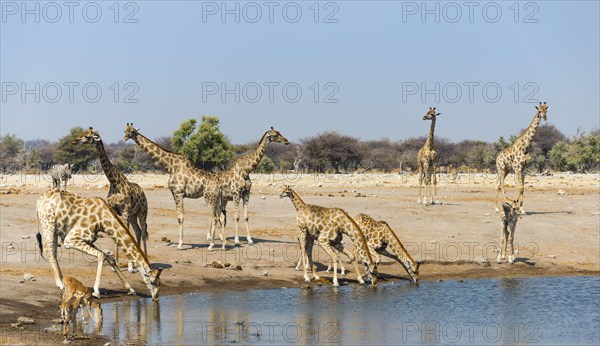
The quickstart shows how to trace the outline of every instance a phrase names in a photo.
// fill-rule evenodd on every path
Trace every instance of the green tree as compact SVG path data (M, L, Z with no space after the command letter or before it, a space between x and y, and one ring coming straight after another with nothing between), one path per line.
M552 166L555 171L559 171L561 172L569 170L576 170L576 165L569 165L568 154L569 156L570 145L563 141L559 141L561 142L556 143L550 151L549 154L550 161Z
M28 168L31 169L40 168L41 162L42 162L40 152L36 149L32 149L28 152L26 162Z
M575 140L574 140L569 151L568 160L569 163L575 165L579 171L584 171L597 170L600 163L600 135L595 135L591 134L587 135L582 135Z
M265 154L261 160L256 169L257 173L271 173L275 170L275 166L273 161L268 157Z
M88 165L90 163L97 158L97 153L95 147L92 145L84 145L72 144L72 141L86 130L80 127L74 127L70 129L68 134L59 139L54 158L55 163L71 163L73 171L77 172L85 169Z
M24 141L13 134L9 133L0 138L0 166L3 171L17 169L21 166L22 162L22 157L23 147Z
M218 117L210 116L202 116L200 125L197 129L197 121L194 119L185 120L174 133L171 139L173 150L183 155L195 166L199 168L208 170L217 167L223 169L234 157L234 148L220 130Z

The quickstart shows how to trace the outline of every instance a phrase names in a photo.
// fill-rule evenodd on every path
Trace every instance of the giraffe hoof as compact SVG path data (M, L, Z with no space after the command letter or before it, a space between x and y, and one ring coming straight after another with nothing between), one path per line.
M339 283L338 282L334 282L333 285L333 287L339 287Z
M182 244L180 244L177 246L177 250L183 250L183 248Z
M248 245L254 245L254 241L251 239L248 240Z
M101 297L100 298L100 293L98 292L93 292L92 295L96 298L100 299Z
M210 244L207 249L212 251L213 249L214 251L214 245L212 244Z
M128 292L128 295L137 295L134 289L130 288Z

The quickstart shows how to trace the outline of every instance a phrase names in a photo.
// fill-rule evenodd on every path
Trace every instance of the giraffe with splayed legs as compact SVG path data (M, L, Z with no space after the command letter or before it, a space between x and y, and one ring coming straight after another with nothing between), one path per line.
M220 224L221 226L221 234L223 236L224 218L224 203L221 183L219 175L215 173L195 168L186 158L179 154L170 151L163 148L146 137L139 133L139 129L135 128L132 123L127 123L125 133L124 140L132 139L136 144L167 170L169 175L168 186L173 196L175 203L178 216L179 230L179 238L178 249L183 249L184 198L197 199L204 196L207 205L211 216L209 230L210 234L214 234L213 228ZM225 239L221 236L223 244L223 250L225 247ZM212 240L209 249L213 248Z
M414 283L418 283L419 264L414 261L397 236L386 221L378 221L363 213L359 213L354 219L361 228L367 240L367 244L372 256L375 260L375 263L379 264L381 259L380 256L381 255L391 258L399 262L409 275Z
M311 267L313 279L319 279L312 261L312 248L315 241L330 256L333 263L333 286L339 286L337 275L337 268L339 260L338 253L342 253L349 257L356 271L357 279L360 284L364 283L356 259L360 258L365 266L366 271L371 280L373 286L377 286L377 264L373 261L367 246L367 241L359 225L343 210L339 208L328 208L304 203L298 194L287 185L279 198L289 197L297 211L296 221L297 227L297 234L301 248L301 257L304 263L304 280L309 283L308 268ZM351 252L344 248L341 242L344 235L348 236L354 244L354 251Z
M108 204L121 216L128 229L130 225L133 227L138 245L143 245L144 253L147 253L147 241L148 237L147 226L148 205L146 196L143 190L138 184L130 182L125 175L112 164L108 156L104 147L103 142L99 134L89 127L87 131L76 138L71 144L93 144L98 152L100 162L103 170L110 184L107 200ZM116 243L115 254L115 259L118 264L118 246ZM129 271L133 273L133 264L130 260L129 265Z
M499 193L502 192L502 198L506 199L504 185L505 177L513 171L518 181L519 193L517 200L519 203L521 214L525 214L523 197L524 193L525 167L530 163L532 159L529 153L530 148L538 128L542 119L547 120L547 111L550 107L545 103L540 102L538 106L535 107L537 111L530 125L512 145L500 151L496 159L497 178L496 195L496 212L499 212L498 203Z
M140 273L154 300L158 300L160 285L159 277L163 269L153 270L149 261L127 229L122 220L110 206L102 198L87 198L54 188L45 192L37 201L37 213L41 228L40 232L36 235L42 256L45 255L52 267L56 284L60 289L64 289L63 275L57 260L57 255L58 238L62 240L63 247L67 249L72 248L98 258L98 265L93 295L98 298L100 297L99 287L103 264L105 259L113 269L129 294L135 294L133 288L127 283L116 262L112 256L98 249L94 243L98 238L100 231L117 243L129 259L133 261Z
M435 107L430 107L427 113L423 116L423 120L430 120L431 123L428 137L423 147L419 151L417 161L419 173L419 196L418 203L422 203L428 206L427 195L428 190L431 198L431 204L438 204L439 202L437 195L437 177L436 173L437 155L434 144L434 134L436 119L441 113L437 113ZM423 182L425 186L425 197L422 199L422 192Z
M222 208L224 211L228 201L233 201L235 210L234 214L235 228L235 246L240 244L238 231L239 215L239 205L241 200L243 208L245 228L247 235L247 241L251 246L254 242L250 235L249 224L248 208L251 186L250 173L254 171L260 162L269 143L276 142L288 145L289 141L271 126L270 130L266 131L259 142L258 147L252 152L237 159L234 163L228 170L218 173L223 186L224 204ZM212 239L215 234L208 233L207 239Z

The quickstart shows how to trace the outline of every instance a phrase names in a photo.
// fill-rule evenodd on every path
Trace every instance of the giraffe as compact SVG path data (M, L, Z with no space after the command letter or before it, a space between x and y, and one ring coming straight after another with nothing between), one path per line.
M147 256L147 241L148 237L147 228L148 202L143 189L137 184L128 181L127 177L112 164L105 150L102 139L98 133L94 132L93 127L89 127L87 131L76 138L72 143L74 145L80 143L85 144L90 143L94 144L98 152L100 162L103 170L110 184L107 200L110 207L114 209L122 218L128 229L130 225L133 227L138 245L143 244L144 252ZM115 244L115 259L118 264L118 244ZM133 272L133 262L129 261L129 272Z
M377 221L364 213L360 213L353 218L362 230L367 240L367 244L372 256L374 258L377 265L381 262L380 254L393 259L400 263L407 272L414 283L418 283L419 264L414 261L397 236L386 221Z
M515 260L514 239L514 234L517 222L520 217L520 206L518 201L505 200L502 204L502 210L500 215L502 231L501 236L501 247L497 259L497 263L501 263L506 257L508 247L508 263L513 264Z
M343 253L349 257L356 271L357 279L360 284L364 283L355 257L360 257L371 280L372 286L377 286L377 264L373 261L368 249L366 239L359 225L343 210L339 208L328 208L304 203L298 194L288 186L285 187L279 198L289 197L297 211L296 221L299 241L303 253L301 257L304 263L304 281L311 282L307 272L310 265L314 279L319 279L312 261L312 250L315 239L331 258L333 263L333 286L339 286L337 275L337 267L339 259L338 253ZM348 236L354 244L354 251L351 252L344 248L341 242L344 235Z
M547 118L547 111L549 108L546 103L539 102L539 106L535 106L537 111L530 125L512 145L500 151L496 159L497 178L496 195L495 203L497 212L499 211L498 204L498 197L501 190L503 199L506 199L504 187L504 182L507 175L512 171L518 179L519 193L517 200L519 204L521 214L525 214L523 203L525 168L531 161L531 157L528 153L542 117L546 122Z
M133 127L133 123L127 123L125 131L124 141L131 139L142 149L167 170L169 175L168 186L173 196L175 203L178 216L179 230L179 238L178 249L183 249L183 235L184 211L183 198L197 199L204 196L207 205L211 214L211 220L209 230L209 234L214 234L213 229L219 222L221 226L221 237L223 250L225 247L225 241L223 238L223 227L225 226L224 217L224 204L220 176L215 173L195 168L186 158L179 154L166 150L143 135L139 133L139 129ZM213 243L211 238L209 249L213 249Z
M65 287L62 273L57 260L57 254L58 238L62 240L63 247L67 249L72 248L98 258L98 265L93 296L100 298L99 286L103 263L105 259L113 269L129 294L135 294L134 290L125 280L117 264L112 256L100 250L94 244L98 237L98 233L102 232L119 244L124 253L134 262L152 296L153 300L158 300L160 287L160 276L162 269L152 270L149 261L127 229L122 220L104 199L98 198L88 198L54 188L45 192L37 201L37 214L41 227L36 236L42 257L46 256L52 267L56 284L61 290Z
M235 209L234 217L235 223L235 246L240 244L238 232L239 214L239 202L242 201L244 216L244 221L247 234L247 241L249 245L255 244L250 235L248 220L248 207L250 195L250 191L252 183L250 179L250 173L254 171L260 162L269 143L274 142L283 143L288 145L289 141L272 127L264 133L255 151L237 159L231 167L225 171L218 173L223 183L223 191L225 197L222 209L224 210L228 201L232 199ZM206 238L210 240L215 235L209 233Z
M429 135L423 147L419 150L418 155L419 183L419 196L418 203L422 203L426 206L428 205L427 198L428 189L431 197L431 204L438 204L439 202L437 195L437 181L436 172L437 154L434 147L434 133L436 118L442 113L436 113L436 107L430 107L427 113L423 116L423 120L431 120ZM423 181L425 184L425 198L422 200L422 189ZM433 180L433 190L431 186L432 178Z

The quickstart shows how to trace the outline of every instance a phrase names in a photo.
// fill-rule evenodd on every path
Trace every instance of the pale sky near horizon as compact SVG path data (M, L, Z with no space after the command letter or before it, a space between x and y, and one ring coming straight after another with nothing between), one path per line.
M293 142L329 129L364 139L390 138L394 140L427 134L429 123L421 120L429 106L435 106L441 113L435 135L457 141L465 139L495 140L529 126L538 100L549 102L548 121L567 135L574 135L579 127L587 131L600 127L600 1L467 2L353 1L240 2L232 1L156 1L120 2L116 8L113 1L79 2L41 2L1 1L0 40L0 79L2 83L0 134L13 133L22 138L56 140L74 126L95 127L107 142L121 141L126 122L132 122L150 139L171 134L183 120L204 115L219 115L222 130L235 144L256 140L272 125Z

